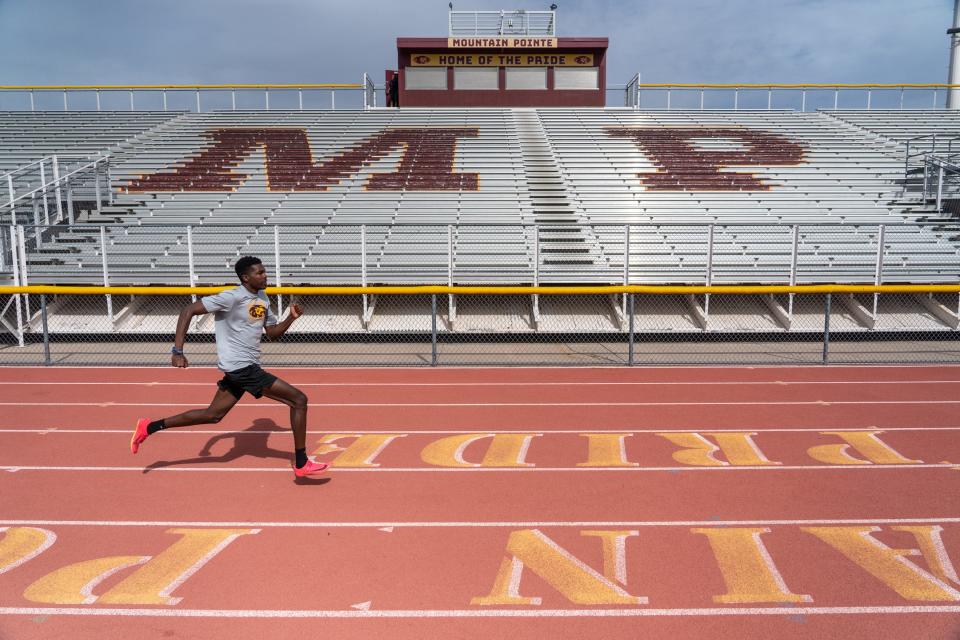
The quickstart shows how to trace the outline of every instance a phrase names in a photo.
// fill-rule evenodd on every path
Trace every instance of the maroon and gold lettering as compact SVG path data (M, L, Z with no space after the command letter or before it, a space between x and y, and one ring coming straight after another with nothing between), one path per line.
M370 190L478 190L478 174L452 172L457 139L478 136L477 128L406 128L388 129L318 164L314 163L306 131L302 129L260 128L215 129L204 134L213 144L172 172L149 174L131 182L127 187L128 192L185 191L228 191L240 186L249 176L234 169L260 146L265 151L268 191L322 191L359 171L361 167L385 156L398 147L403 149L403 155L396 172L372 175L365 187Z
M804 159L804 147L779 135L745 128L652 128L620 128L607 130L611 136L630 138L650 157L660 170L654 173L638 173L639 177L647 189L664 191L719 190L727 191L746 190L766 191L770 189L770 184L762 181L753 173L745 172L721 171L721 167L750 166L797 165ZM696 141L703 139L730 139L742 145L744 150L706 150L697 146Z

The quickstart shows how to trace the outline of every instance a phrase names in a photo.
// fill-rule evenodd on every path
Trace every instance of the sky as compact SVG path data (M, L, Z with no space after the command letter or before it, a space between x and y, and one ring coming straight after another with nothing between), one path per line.
M447 0L270 0L0 0L0 85L110 84L269 83L359 82L366 71L381 83L384 69L396 67L395 37L447 36ZM904 83L947 82L948 38L944 32L952 23L952 0L556 0L558 36L609 36L607 83L623 84L639 71L644 82L707 83ZM549 2L471 0L468 4L454 2L456 10L547 9Z

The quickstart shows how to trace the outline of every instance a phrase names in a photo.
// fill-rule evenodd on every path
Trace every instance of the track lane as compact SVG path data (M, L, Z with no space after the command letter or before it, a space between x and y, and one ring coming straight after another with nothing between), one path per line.
M325 482L295 487L286 460L290 446L285 407L266 402L237 408L216 429L249 429L266 419L276 431L245 445L228 434L176 432L152 439L136 459L125 451L137 407L0 406L0 428L117 429L113 433L0 433L0 460L54 464L87 462L141 466L139 470L107 472L0 471L0 520L160 520L220 523L259 522L398 523L411 522L507 522L538 527L599 571L598 543L560 522L695 521L705 526L743 520L814 519L955 518L960 511L956 488L960 473L948 468L590 472L332 472ZM851 369L459 370L289 370L289 380L463 382L461 386L371 388L342 386L307 388L312 397L410 401L413 396L444 404L450 397L585 398L594 393L677 398L678 406L317 407L311 410L312 436L355 429L543 431L527 455L538 464L574 465L584 459L583 441L575 434L550 434L555 429L737 429L792 428L821 431L890 426L956 426L956 404L927 404L925 400L954 398L960 367ZM393 637L483 636L487 637L616 636L647 634L653 637L916 637L944 637L960 628L960 613L872 613L712 616L677 615L684 607L717 608L711 597L725 590L708 545L686 525L655 530L644 528L630 546L628 585L672 614L655 618L499 618L378 618L291 620L176 618L75 618L50 614L0 615L0 633L22 638L90 633L90 637L127 637L134 624L138 632L275 636L278 629L299 633L320 628L352 638L387 632ZM422 611L470 609L469 598L489 592L510 528L470 527L437 530L401 526L388 533L374 528L315 527L293 531L268 527L228 548L181 587L185 606L221 610L273 607L365 613L351 606L372 599L371 609ZM816 591L814 605L910 605L835 553L831 556L796 525L772 524L769 549L793 591ZM53 525L60 536L56 553L0 576L0 583L19 595L30 580L67 561L101 555L156 553L171 536L160 526L130 528ZM955 432L905 431L882 435L893 447L930 462L960 456ZM722 397L724 390L742 398L812 397L919 400L923 404L682 405L697 396ZM194 458L210 438L222 435L210 451L215 458L239 448L242 456L210 465L223 468L263 468L271 471L141 472L150 461ZM770 459L801 461L808 447L829 441L806 431L762 433L757 439ZM139 399L143 390L131 384L99 388L84 385L44 386L39 398ZM629 386L554 385L554 389L465 386L474 382L541 380L548 370L550 379L570 382L663 379L696 384ZM627 439L629 457L647 465L672 464L674 444L642 432ZM212 370L105 370L107 379L130 382L142 373L211 384L219 375ZM384 465L416 465L421 445L445 434L409 434L402 448L384 450ZM544 597L543 610L570 610L571 605L536 576L525 575L522 591ZM200 386L153 385L151 392L186 401L209 393ZM807 385L700 386L699 381L769 381L773 378L813 382ZM919 381L909 385L848 385L840 392L829 381L861 381L866 377ZM960 524L945 522L944 543L955 558L960 551ZM54 369L63 382L92 371ZM882 533L892 546L909 546L910 540ZM330 579L318 583L306 575L310 570Z
M333 471L315 486L296 486L285 461L272 459L263 465L277 471L218 473L194 472L50 472L36 471L0 472L0 514L9 519L134 520L267 521L329 520L334 521L451 521L682 520L790 518L951 517L960 512L960 473L950 468L912 469L827 469L815 472L735 470L643 473L598 471L588 473L520 472L386 473Z
M528 438L511 440L511 450L501 462L488 465L579 470L614 465L647 468L685 468L708 462L729 462L721 448L711 456L679 461L675 455L694 446L715 446L730 440L751 450L731 449L735 466L806 466L815 468L859 460L876 464L960 464L960 429L939 429L869 430L856 435L872 447L861 452L830 429L787 431L761 429L723 432L720 440L708 429L697 431L662 431L647 428L605 436L604 429L566 432L517 430L513 432ZM292 432L269 419L257 418L244 430L204 433L204 428L188 427L163 431L147 439L136 457L129 453L130 430L114 430L110 432L72 430L31 432L12 430L0 433L0 467L69 466L85 467L200 468L218 469L264 467L288 460L292 450ZM487 430L425 433L393 431L366 435L376 439L376 450L365 456L362 464L381 469L418 468L443 470L443 464L456 465L452 446L446 447L448 454L437 460L427 452L456 438L477 437L461 453L463 462L480 465L492 443ZM327 435L348 435L331 442L344 449L357 441L347 432L308 433L308 453L336 465L341 451L328 452ZM622 444L622 451L591 459L591 443L596 438ZM846 445L843 458L823 457L815 447Z
M787 405L816 402L853 403L881 403L931 401L956 402L960 393L960 383L926 382L919 384L855 385L819 383L763 385L757 384L720 385L659 385L627 386L600 384L584 387L580 382L545 387L532 385L442 386L421 386L413 383L401 386L354 386L302 387L314 406L349 404L370 405L488 405L519 404L536 405L587 405L652 406L674 404L712 404L719 406L741 403L771 404L781 402ZM98 403L141 404L148 408L153 404L207 405L216 391L215 378L207 383L194 386L85 384L66 386L0 386L0 406L29 406L34 403L48 403L52 406L81 406ZM245 397L242 403L251 403L251 397Z
M303 368L273 367L266 360L265 367L293 383L301 382L368 383L422 382L449 383L540 381L569 382L600 381L703 382L718 381L731 382L812 381L816 382L890 380L960 380L960 365L916 366L868 366L840 365L828 367L811 366L727 367L694 366L690 367L515 367L491 367L335 368ZM0 381L37 382L58 381L90 382L92 378L102 383L139 381L150 382L204 382L217 379L220 374L213 367L190 367L186 369L174 369L163 362L154 367L0 367Z
M646 618L653 629L680 627L694 618L701 625L723 625L724 614L735 613L735 625L762 628L773 622L780 638L786 629L812 622L830 607L883 609L887 613L850 611L832 623L857 633L879 617L897 626L900 617L908 617L916 630L942 629L948 614L908 614L910 607L937 605L910 601L797 526L773 525L763 536L763 545L783 583L784 593L804 595L808 601L787 606L770 603L719 605L714 599L728 591L723 573L701 527L671 526L643 527L625 540L624 592L643 600L631 605L587 607L570 603L560 592L561 585L524 571L516 592L542 599L535 607L484 605L473 600L491 593L508 538L519 529L506 527L479 531L466 528L371 527L296 529L270 526L242 533L169 594L181 599L174 607L126 606L118 610L137 610L137 618L114 618L114 623L149 621L162 625L150 612L193 618L195 626L217 624L205 619L221 611L237 617L283 616L285 611L316 618L358 617L340 624L356 633L363 627L362 621L398 612L404 625L416 628L432 616L473 620L470 629L499 628L504 617L526 628L543 629L550 619L563 615L573 629L607 625L621 634ZM49 607L61 614L77 610L78 606L57 608L30 600L29 586L64 564L118 555L158 555L183 535L182 527L85 527L56 525L57 544L3 577L5 607ZM600 567L602 552L596 538L584 535L581 527L536 527L539 533L588 566ZM910 544L911 536L880 523L875 537L888 545ZM960 524L945 525L942 539L953 549L960 543ZM118 573L97 586L97 594L105 594L125 576ZM88 612L112 606L95 604L81 608ZM772 608L789 614L763 615ZM952 621L957 622L957 606L953 606ZM336 578L318 581L318 574Z
M616 619L594 618L529 619L517 618L495 619L403 619L399 625L397 620L369 618L349 620L325 619L231 619L141 618L136 621L137 635L144 638L165 637L231 638L237 640L261 640L272 637L290 637L317 634L320 628L324 637L349 638L387 637L398 640L422 640L426 638L511 638L517 640L536 640L571 637L609 638L634 637L700 639L733 638L790 638L796 640L819 640L840 636L854 640L903 639L922 633L927 638L952 638L960 628L956 613L860 616L828 615L805 615L742 617L642 618ZM0 634L20 640L47 640L52 637L124 639L123 626L113 617L74 617L31 614L0 618Z
M308 424L313 430L374 429L380 430L459 429L634 429L638 428L733 429L773 427L792 428L816 427L857 428L896 426L938 427L960 425L960 404L920 404L834 405L817 403L804 405L722 405L691 407L680 404L672 406L599 406L583 407L559 406L482 406L460 407L452 413L437 407L409 406L400 411L382 406L334 406L312 407L308 415ZM0 407L0 429L23 427L53 426L57 428L95 427L132 429L137 419L147 416L156 418L199 406L178 404L166 407L122 406L30 406ZM268 400L252 403L246 400L237 405L218 426L242 430L260 417L284 424L289 413L286 407Z

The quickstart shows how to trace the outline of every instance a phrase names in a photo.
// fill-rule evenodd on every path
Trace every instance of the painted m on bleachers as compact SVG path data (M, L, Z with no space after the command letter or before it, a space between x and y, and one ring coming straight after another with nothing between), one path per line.
M367 190L413 190L478 191L478 173L454 173L454 157L458 139L478 136L478 128L405 128L387 129L364 140L319 163L314 162L306 130L287 128L226 128L207 131L204 135L214 143L173 171L148 174L130 182L126 188L128 192L189 191L230 191L244 183L250 175L236 170L237 166L259 148L264 149L267 187L271 191L323 191L358 173L362 167L382 158L398 148L403 149L402 157L394 172L372 174L365 186Z

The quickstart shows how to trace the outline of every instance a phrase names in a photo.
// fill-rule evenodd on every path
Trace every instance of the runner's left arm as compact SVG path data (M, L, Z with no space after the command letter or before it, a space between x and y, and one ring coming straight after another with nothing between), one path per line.
M295 303L289 306L289 311L285 319L281 322L277 322L271 311L269 313L266 326L264 328L267 338L271 340L277 340L287 331L294 321L301 316L303 312L302 308L299 304ZM274 324L269 324L271 316L273 316Z

